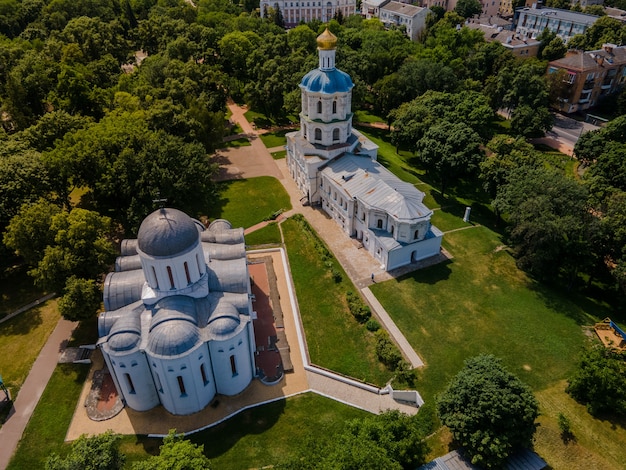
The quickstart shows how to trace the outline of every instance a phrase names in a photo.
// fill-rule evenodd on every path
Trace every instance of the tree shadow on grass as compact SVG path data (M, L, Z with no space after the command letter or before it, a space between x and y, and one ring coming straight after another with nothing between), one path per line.
M408 279L412 279L416 282L433 285L439 282L449 279L451 272L451 268L450 266L453 262L453 260L447 259L446 260L434 265L417 270L395 278L395 282L401 282Z
M44 305L39 305L28 310L14 317L0 325L0 344L3 340L6 341L5 337L10 336L27 335L43 323L41 310Z
M600 303L600 301L586 297L577 292L569 291L558 285L547 285L536 280L532 280L528 288L537 293L545 305L556 313L563 314L572 319L579 325L586 325L593 324L596 320L610 315L611 309L607 306Z
M211 219L221 218L225 207L228 204L229 200L225 195L230 187L236 180L231 180L227 181L222 181L217 184L217 188L216 192L218 196L213 202L206 215Z

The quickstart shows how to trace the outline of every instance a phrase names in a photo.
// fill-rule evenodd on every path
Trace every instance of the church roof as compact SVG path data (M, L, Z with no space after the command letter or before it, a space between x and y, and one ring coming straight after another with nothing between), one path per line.
M308 92L329 94L350 92L354 85L349 75L342 71L335 68L330 70L322 70L318 68L311 71L304 76L300 84L301 88Z
M199 239L200 227L185 213L176 209L168 208L162 208L150 214L142 223L137 236L139 250L150 256L163 257L176 255L186 251L197 243Z
M337 42L337 38L327 27L324 32L318 36L316 40L318 45L318 48L322 50L331 50L336 48Z
M433 212L422 203L424 194L409 183L404 182L391 173L379 163L368 158L351 154L347 154L339 158L329 162L322 172L340 186L350 197L358 199L368 206L384 211L399 221L411 222L423 218L429 218Z
M155 306L155 313L151 321L147 350L156 355L173 357L182 354L190 350L200 342L200 333L196 323L196 315L194 299L184 296L171 296L160 300Z

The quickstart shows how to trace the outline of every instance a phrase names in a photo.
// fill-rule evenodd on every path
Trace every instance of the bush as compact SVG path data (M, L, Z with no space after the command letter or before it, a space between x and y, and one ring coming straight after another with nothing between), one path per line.
M396 372L396 378L399 382L403 383L412 388L415 387L416 382L417 378L415 369L412 369L411 365L405 360L400 360L397 366Z
M370 318L366 323L365 325L367 330L373 332L374 332L378 331L381 327L379 323L374 319Z
M364 323L370 319L371 315L371 311L369 307L364 303L360 297L353 292L349 291L346 295L347 302L351 313L356 320L360 323Z
M339 283L343 280L341 272L338 270L334 269L330 272L332 273L332 277L335 283Z
M562 440L566 443L574 439L574 436L571 430L571 424L569 420L563 413L559 413L558 418L558 425L561 432L561 436Z
M375 333L376 339L376 344L375 348L377 356L381 362L387 366L391 370L396 370L399 364L403 359L397 347L390 339L386 331L381 329Z

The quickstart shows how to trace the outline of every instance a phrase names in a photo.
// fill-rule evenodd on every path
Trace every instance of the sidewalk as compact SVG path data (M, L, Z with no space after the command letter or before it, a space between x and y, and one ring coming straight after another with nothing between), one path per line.
M0 470L6 469L28 422L58 362L59 352L63 349L66 342L70 337L77 323L61 319L43 347L40 353L21 388L12 410L0 431Z

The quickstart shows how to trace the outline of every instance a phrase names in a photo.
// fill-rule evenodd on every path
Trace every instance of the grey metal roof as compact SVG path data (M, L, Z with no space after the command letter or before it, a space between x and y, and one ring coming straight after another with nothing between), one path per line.
M235 259L245 257L245 243L231 244L233 245L225 244L212 243L210 244L203 244L204 250L209 252L209 259L216 260L224 260Z
M104 309L107 311L113 311L141 299L142 288L145 281L144 272L140 269L135 270L109 273L105 279L103 291Z
M101 312L98 316L98 335L101 337L108 335L115 322L120 318L127 315L131 315L135 312L140 315L145 309L144 303L140 300L113 311L107 311Z
M236 330L240 323L239 313L233 305L227 302L219 302L209 318L207 327L209 332L213 335L220 337L227 336Z
M186 214L176 209L168 208L161 208L145 218L140 227L137 238L138 242L138 247L142 252L151 256L160 257L173 256L185 252L195 245L199 239L200 227Z
M539 16L546 17L550 19L554 18L573 22L590 26L598 20L599 16L582 13L569 10L554 8L539 8L521 7L516 9L517 12L532 16Z
M454 450L445 455L419 467L417 470L480 470L480 468L472 465L470 461L457 450ZM546 462L541 459L536 453L529 449L522 449L509 457L505 463L504 469L509 470L541 470L547 467Z
M234 229L229 229L211 230L209 229L201 233L201 241L211 243L230 244L236 244L244 242L244 231L242 227Z
M180 355L194 348L201 340L196 318L196 311L194 299L186 296L172 296L162 299L154 305L154 314L151 321L148 339L147 350L154 355L171 357Z
M382 11L388 11L393 13L402 15L410 17L413 17L422 11L424 8L395 1L390 1L389 3L379 9Z
M247 271L247 262L244 257L243 259L223 260L211 260L208 273L209 291L217 291L239 293L247 293L249 281Z
M357 199L370 207L383 211L399 221L409 222L431 217L432 213L422 202L424 194L409 183L404 182L391 173L379 163L367 157L362 157L351 154L347 154L328 163L322 173L339 185L351 197Z
M140 312L131 312L118 319L113 326L108 336L107 346L113 351L119 352L132 350L140 343L141 337L141 323Z
M129 256L121 256L116 258L114 270L117 272L139 269L142 267L141 262L139 255L133 255Z
M137 254L137 240L135 239L124 239L121 243L121 255L124 256L131 256Z
M217 219L210 223L208 228L206 229L210 232L215 232L220 231L229 230L233 229L231 224L228 220L224 219Z

